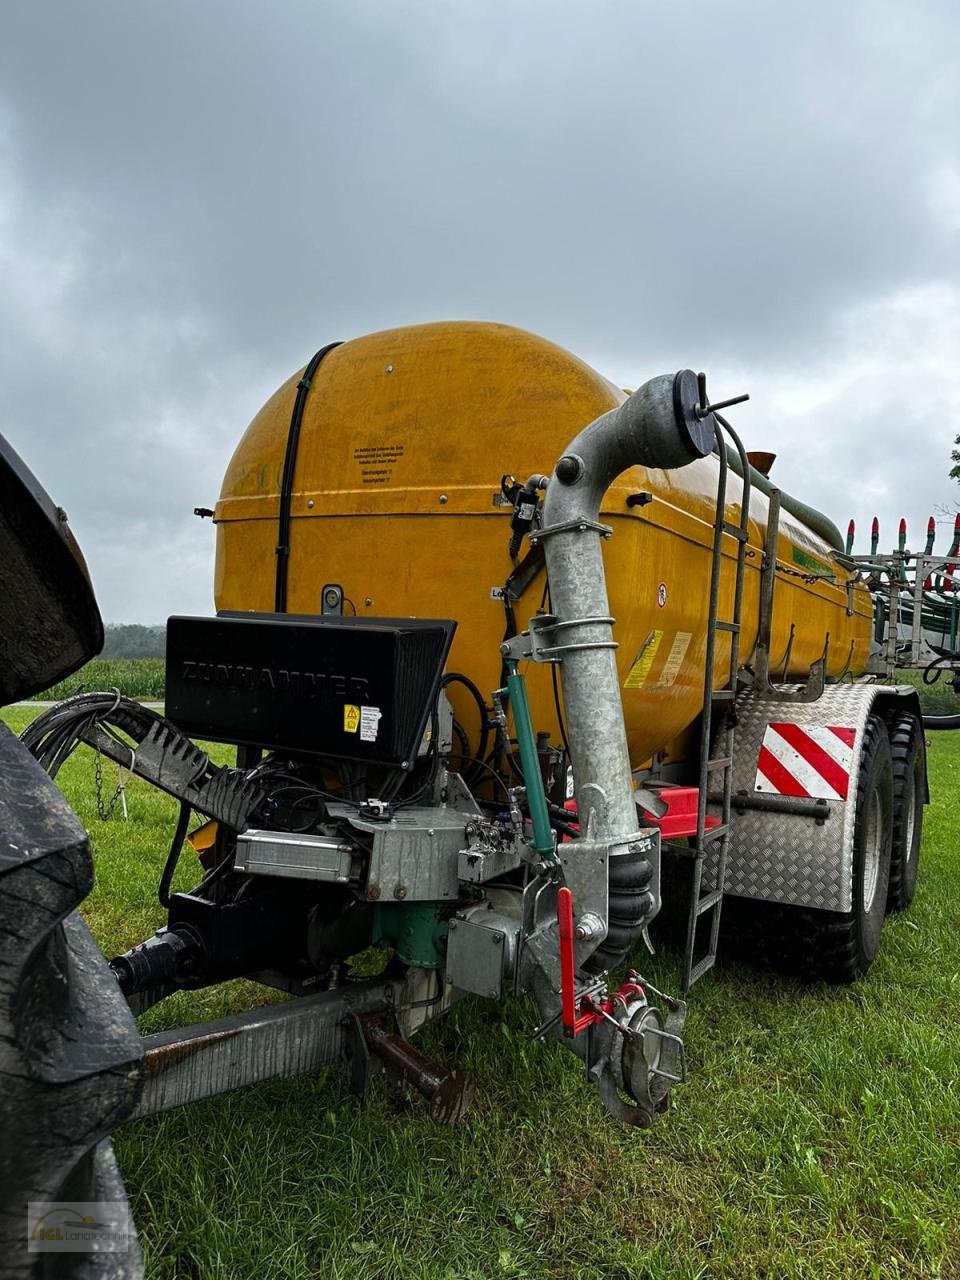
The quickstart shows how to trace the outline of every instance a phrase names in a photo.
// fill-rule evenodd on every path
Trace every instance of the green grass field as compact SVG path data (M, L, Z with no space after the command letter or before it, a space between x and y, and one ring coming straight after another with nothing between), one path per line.
M557 1045L532 1045L533 1006L469 999L420 1038L425 1053L475 1071L478 1100L464 1125L436 1128L420 1105L379 1078L367 1107L359 1111L335 1069L296 1082L270 1082L121 1129L114 1140L143 1241L148 1276L233 1280L515 1277L679 1278L960 1276L960 863L956 796L960 740L930 735L931 806L926 816L920 889L909 914L888 920L881 954L868 979L851 989L808 986L728 962L694 988L687 1028L691 1076L668 1115L650 1132L631 1131L608 1120L570 1055ZM154 891L175 817L176 804L134 780L129 787L130 821L96 819L91 757L76 755L61 775L64 790L92 834L98 879L84 912L106 952L126 947L162 922ZM175 996L142 1019L145 1030L242 1008L271 995L236 982L214 992ZM668 952L644 967L655 984L677 987L680 957ZM19 731L32 713L12 710L4 718Z
M81 692L117 688L127 697L144 700L162 699L164 695L164 674L165 664L162 659L141 658L137 659L98 658L89 662L72 675L61 681L51 688L36 695L37 700L61 700Z

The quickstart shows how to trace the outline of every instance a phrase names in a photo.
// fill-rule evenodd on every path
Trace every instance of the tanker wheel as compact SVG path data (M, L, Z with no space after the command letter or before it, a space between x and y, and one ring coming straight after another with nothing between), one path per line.
M887 902L894 826L894 772L890 738L882 718L870 716L865 727L858 776L853 848L852 909L847 913L840 913L798 908L795 923L802 967L810 977L834 983L852 983L866 974L878 951Z
M900 911L909 906L915 894L918 874L925 786L925 745L922 725L914 715L902 715L891 723L890 731L893 771L893 837L887 905L887 911Z

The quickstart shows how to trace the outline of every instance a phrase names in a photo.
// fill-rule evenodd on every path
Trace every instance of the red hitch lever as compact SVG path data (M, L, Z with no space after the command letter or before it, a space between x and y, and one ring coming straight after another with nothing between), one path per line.
M557 905L561 990L561 1019L565 1034L570 1037L577 1035L577 1004L575 987L574 927L573 922L573 896L571 890L564 886L559 889L557 895Z
M644 988L638 981L624 983L613 996L597 1003L589 994L578 1000L576 989L575 974L573 894L565 885L558 890L557 900L561 993L561 1021L566 1037L573 1038L593 1024L613 1019L613 1009L618 998L625 1005L629 999L646 996Z

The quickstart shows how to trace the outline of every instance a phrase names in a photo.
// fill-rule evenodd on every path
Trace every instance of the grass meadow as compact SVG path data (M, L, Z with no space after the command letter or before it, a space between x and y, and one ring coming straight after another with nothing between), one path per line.
M76 672L47 690L35 695L38 700L58 701L82 692L116 688L127 697L143 700L158 700L164 698L164 659L143 658L129 659L97 658L86 664Z
M459 1128L437 1128L421 1104L378 1077L366 1107L358 1109L337 1069L291 1082L272 1082L127 1126L114 1139L142 1238L148 1277L214 1280L416 1280L529 1277L619 1280L772 1277L960 1277L960 862L956 794L960 738L930 734L931 805L926 814L920 888L909 913L888 919L880 957L866 980L847 990L807 984L727 961L693 990L687 1027L690 1078L669 1114L650 1132L629 1130L607 1119L572 1056L556 1045L533 1045L533 1006L468 999L419 1040L429 1056L474 1070L478 1082L474 1109ZM134 779L128 788L129 820L96 818L92 758L78 752L61 774L62 787L92 835L98 883L82 910L104 950L112 955L163 922L154 891L177 812L175 803ZM143 1030L214 1016L274 997L239 981L206 993L179 994L144 1016ZM677 988L681 957L668 949L642 965L656 985ZM3 716L19 732L33 712L14 709ZM192 881L186 856L178 886Z

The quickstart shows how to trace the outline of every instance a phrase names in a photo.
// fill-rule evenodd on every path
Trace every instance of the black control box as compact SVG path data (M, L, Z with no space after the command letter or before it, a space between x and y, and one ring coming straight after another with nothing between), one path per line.
M165 716L194 738L408 768L415 762L439 689L439 682L457 623L449 620L369 618L221 612L216 618L170 617L167 627Z

